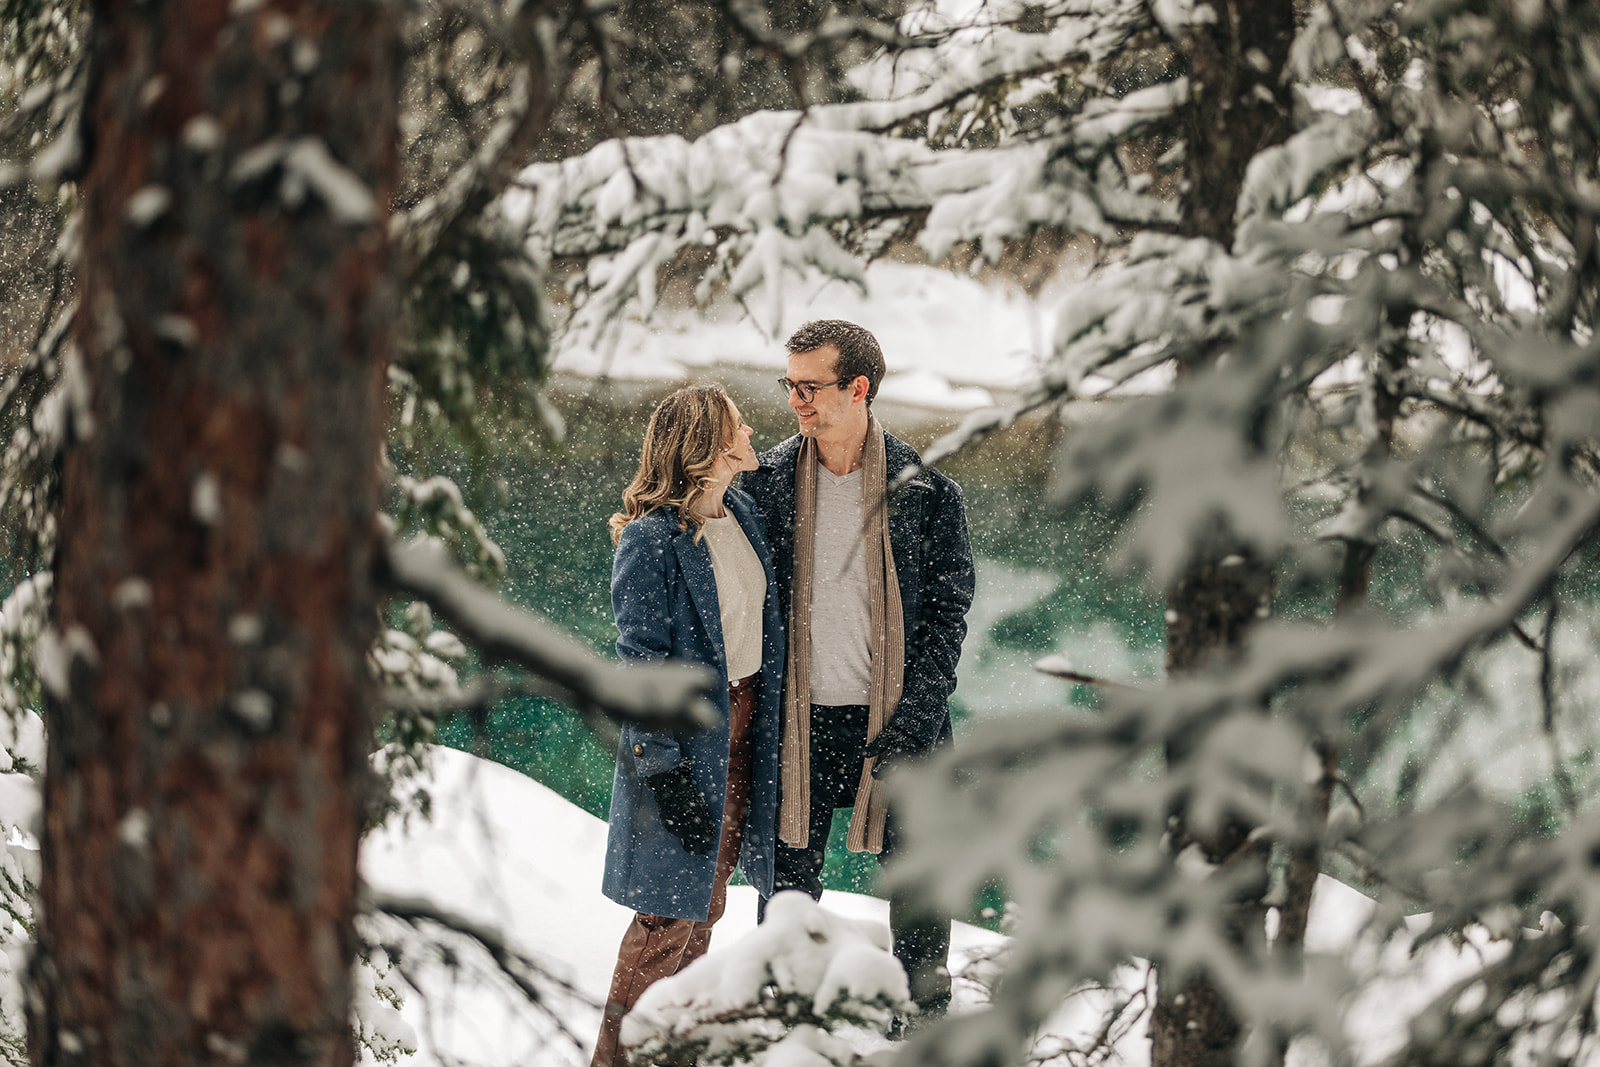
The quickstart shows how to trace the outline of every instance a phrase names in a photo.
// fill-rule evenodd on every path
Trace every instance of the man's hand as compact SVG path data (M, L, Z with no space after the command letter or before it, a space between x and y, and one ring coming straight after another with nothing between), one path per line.
M873 770L874 777L881 777L883 770L893 762L921 752L923 746L899 725L895 718L891 718L879 733L867 743L863 751L864 758L874 758L878 761Z
M663 826L679 840L686 851L694 855L706 855L711 851L716 830L706 801L695 786L690 773L690 764L685 760L672 769L643 778L654 794Z

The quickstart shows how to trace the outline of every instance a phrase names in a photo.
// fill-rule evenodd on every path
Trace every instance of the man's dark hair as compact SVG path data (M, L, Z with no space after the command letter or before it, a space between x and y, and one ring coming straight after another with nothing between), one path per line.
M817 320L802 325L787 340L785 347L790 354L810 352L831 345L839 351L834 370L839 377L852 380L858 376L866 376L869 382L867 402L871 403L886 372L886 365L879 345L872 333L859 325L844 320Z

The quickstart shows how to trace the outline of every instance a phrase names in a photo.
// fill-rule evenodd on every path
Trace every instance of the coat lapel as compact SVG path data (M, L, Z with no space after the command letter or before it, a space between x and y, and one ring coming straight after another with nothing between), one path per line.
M757 548L756 553L762 564L769 588L775 584L775 575L769 551L760 550L757 546L765 545L766 539L764 530L753 508L746 503L744 498L731 495L725 497L725 503L735 517L753 548Z
M692 528L679 534L673 539L681 570L711 647L715 650L718 658L717 665L726 670L724 638L721 627L720 608L709 550L703 537L696 544Z

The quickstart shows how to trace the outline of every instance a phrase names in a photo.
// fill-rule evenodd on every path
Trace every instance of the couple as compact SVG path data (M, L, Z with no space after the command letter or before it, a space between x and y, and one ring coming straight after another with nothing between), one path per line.
M938 471L920 469L884 508L884 490L920 461L912 448L881 429L870 409L886 367L873 334L849 322L826 320L803 325L788 341L788 375L781 381L800 433L758 457L736 407L720 386L688 387L663 400L649 420L639 468L610 524L617 544L611 587L620 656L629 662L668 659L702 663L719 672L720 727L697 734L624 728L618 749L603 892L636 912L623 938L592 1065L623 1065L618 1039L622 1018L650 983L676 973L706 951L736 862L765 901L777 890L798 889L821 898L821 874L834 808L853 807L848 846L888 861L896 846L896 823L876 786L882 769L923 755L952 738L948 705L975 580L960 488ZM923 1016L942 1014L949 1001L949 923L897 898L890 901L892 944Z

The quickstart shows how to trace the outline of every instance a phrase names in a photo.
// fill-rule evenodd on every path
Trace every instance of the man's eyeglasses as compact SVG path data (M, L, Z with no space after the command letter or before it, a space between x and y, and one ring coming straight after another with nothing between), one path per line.
M801 382L792 381L786 377L778 379L778 383L784 391L786 398L791 391L798 391L802 402L811 403L814 399L817 390L830 386L847 387L856 379L843 377L830 382L821 383Z

